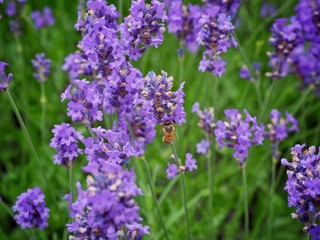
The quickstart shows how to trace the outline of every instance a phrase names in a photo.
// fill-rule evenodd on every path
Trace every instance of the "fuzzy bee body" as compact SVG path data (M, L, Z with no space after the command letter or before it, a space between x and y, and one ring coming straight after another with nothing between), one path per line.
M163 142L169 144L174 140L175 136L175 130L176 130L173 122L171 121L165 121L162 125L161 123L162 129L161 131L163 135L164 133L164 137L162 138Z

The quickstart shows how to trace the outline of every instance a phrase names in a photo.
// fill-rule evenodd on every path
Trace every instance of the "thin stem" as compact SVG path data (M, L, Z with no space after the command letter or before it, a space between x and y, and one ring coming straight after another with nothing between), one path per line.
M71 198L71 202L73 202L73 194L74 196L73 191L73 177L72 166L70 166L69 169L69 180L70 190Z
M262 119L263 119L264 115L268 105L269 105L271 98L273 92L275 87L276 81L273 81L271 85L268 90L266 97L262 106L262 108L259 118Z
M41 106L41 125L42 137L42 141L43 145L45 143L46 133L46 118L45 120L46 105L47 99L46 101L45 87L45 83L41 83L41 96L40 100Z
M124 238L125 240L129 240L127 232L124 226L122 228L124 234Z
M94 140L94 142L96 138L93 131L92 131L91 127L87 125L88 130L91 136Z
M190 234L190 230L189 217L187 203L187 196L186 185L184 172L181 172L182 185L183 191L184 209L185 213L186 225L186 229L187 239L191 240Z
M150 168L144 156L143 155L142 159L146 168L147 172L148 179L148 183L150 188L153 199L155 203L156 207L160 220L161 225L164 232L164 235L167 240L169 240L168 233L167 229L166 229L165 225L161 212L159 204L156 197L152 182L152 178Z
M181 172L182 185L183 195L183 199L185 215L186 227L186 231L187 239L190 239L190 230L189 217L187 203L187 195L185 179L184 172ZM174 156L175 161L178 166L181 166L181 163L179 158L178 157L176 149L174 143L172 142L171 144Z
M36 240L37 238L36 239L35 229L33 228L31 228L32 240Z
M8 213L12 218L14 215L11 209L4 203L2 199L0 199L0 203L3 207Z
M184 75L184 56L183 58L179 58L179 83L180 85L183 81Z
M120 24L123 18L123 1L121 0L119 0L119 8L118 6L119 10L118 8L120 14L119 19L118 18Z
M22 118L17 107L8 90L7 92L6 90L6 94L13 109L21 127L25 136L30 149L33 155L36 160L38 166L45 181L48 186L48 181L45 174L43 167L42 167L40 159L36 151L29 134Z
M273 211L274 207L273 205L274 193L275 187L276 169L276 165L277 161L275 157L272 157L271 168L271 178L270 195L270 200L269 217L268 235L268 239L272 239L272 233Z
M244 203L245 221L245 235L244 239L249 239L249 213L248 202L247 189L246 172L246 168L245 164L242 168L243 187L244 197Z
M214 231L213 216L213 178L212 169L212 165L213 157L212 159L213 153L214 152L210 149L207 155L206 154L207 159L208 177L209 198L209 215L210 221L211 237L215 236L214 235Z

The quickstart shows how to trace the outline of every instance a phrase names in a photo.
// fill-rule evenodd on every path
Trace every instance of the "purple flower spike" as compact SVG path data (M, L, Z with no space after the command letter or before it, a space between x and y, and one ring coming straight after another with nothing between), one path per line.
M192 171L198 168L197 165L196 159L191 158L193 157L191 153L187 153L186 156L185 164L187 172L188 171Z
M291 148L292 162L288 162L285 158L281 160L281 164L288 167L287 174L289 176L284 189L288 192L288 207L296 207L295 213L292 213L292 218L297 218L305 225L304 230L309 232L313 237L313 239L319 239L314 236L319 236L319 225L317 225L318 217L320 209L319 206L320 184L320 177L319 173L320 163L320 154L316 152L316 147L314 146L307 148L305 144L301 145L298 144Z
M45 196L44 195L39 187L32 188L34 189L29 189L25 192L18 196L17 200L14 206L12 207L13 211L18 213L13 217L16 221L21 227L22 229L29 228L37 228L42 229L48 226L47 220L49 217L49 210L46 206L46 204L44 200Z
M169 10L168 17L168 31L177 35L177 36L182 43L185 44L190 52L194 52L198 50L199 47L196 41L199 30L200 32L201 26L200 20L202 13L200 6L188 4L188 6L182 4L182 0L172 1Z
M175 178L178 174L179 172L178 168L176 164L172 164L168 163L168 168L166 170L167 179Z
M199 154L207 155L208 151L210 147L210 141L206 140L207 139L202 139L196 146L196 152Z
M298 126L298 122L292 115L287 112L286 113L286 119L282 117L281 112L275 109L273 109L270 114L270 117L271 123L266 126L269 130L266 134L270 139L272 143L272 144L277 145L281 142L287 137L289 133L299 131Z
M82 191L80 183L77 184L78 188L78 196L75 202L70 205L71 216L74 221L66 226L70 234L69 239L121 239L124 235L123 229L125 226L128 230L128 235L133 237L129 239L142 239L142 235L149 234L149 226L143 226L139 223L143 220L139 215L139 208L135 202L134 197L142 194L141 190L136 186L134 171L124 170L118 165L112 164L108 164L108 166L98 172L93 172L94 178L90 176L87 177L87 189Z
M150 4L146 4L144 0L135 0L137 1L132 1L132 5L130 9L130 15L124 19L124 23L120 27L121 35L123 42L126 47L128 53L127 54L131 59L136 60L145 52L148 47L153 46L157 48L162 43L164 38L162 33L166 30L164 24L167 19L166 13L164 9L165 5L156 0L152 0Z
M52 11L49 7L45 7L44 9L43 7L42 13L39 11L35 11L31 13L31 18L33 21L36 29L41 29L44 27L53 25L55 22L55 20Z
M7 76L5 72L5 67L9 65L8 64L4 62L0 62L0 91L7 91L9 86L9 84L11 81L13 77L12 73L9 73Z
M82 150L78 148L78 141L83 139L83 136L73 128L70 124L63 123L60 125L55 125L53 130L54 136L51 140L50 145L51 147L55 148L58 153L54 156L54 163L59 165L63 165L69 168L73 165L77 158L79 154L82 154Z
M205 133L208 138L210 138L216 126L216 124L214 120L214 108L210 108L202 110L200 110L200 106L198 102L197 102L193 105L192 110L192 112L194 112L198 115L199 119L198 125Z
M153 72L149 72L146 78L146 84L142 92L143 96L149 101L150 101L154 109L154 115L158 122L158 124L162 124L166 121L171 121L180 125L185 122L186 112L185 114L183 103L184 105L184 95L183 89L184 83L181 83L179 89L174 92L171 91L173 86L173 78L168 76L166 72L162 71L162 75L157 75Z
M35 59L32 59L31 61L34 68L37 72L32 75L41 83L45 82L48 77L50 73L51 60L45 58L45 54L43 53L40 54L36 54Z
M244 165L249 153L249 148L255 144L261 145L263 141L264 128L263 124L258 125L256 117L252 117L245 109L244 111L246 118L244 119L240 112L236 109L226 109L225 113L227 121L223 122L220 120L216 123L217 127L214 131L218 143L220 148L227 146L234 149L233 157L237 159L238 162L241 167Z
M219 6L215 5L208 5L205 9L203 14L200 20L202 27L201 31L199 31L197 39L198 44L202 45L206 48L203 54L203 58L199 65L199 70L203 72L206 71L212 72L212 74L221 77L225 70L226 61L222 60L220 56L221 54L226 52L231 46L237 47L237 44L233 36L234 27L231 22L231 19L227 15Z

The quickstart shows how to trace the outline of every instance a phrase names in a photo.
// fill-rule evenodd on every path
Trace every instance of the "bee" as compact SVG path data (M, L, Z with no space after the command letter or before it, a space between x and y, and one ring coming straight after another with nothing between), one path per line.
M172 142L174 140L175 136L175 130L176 130L173 122L169 120L168 120L161 124L162 128L161 133L165 135L162 140L163 140L163 142L168 144Z

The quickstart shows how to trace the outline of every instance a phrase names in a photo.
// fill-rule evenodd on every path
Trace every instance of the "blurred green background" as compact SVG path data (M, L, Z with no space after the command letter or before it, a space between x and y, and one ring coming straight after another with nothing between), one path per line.
M179 60L177 54L179 43L174 35L166 33L164 42L158 49L150 48L139 61L132 63L145 75L151 70L158 74L162 69L175 78L175 90L180 81L185 81L187 123L177 129L176 146L179 157L183 159L186 152L191 152L198 159L198 171L186 174L188 201L192 239L243 239L243 190L241 172L236 161L232 157L232 150L224 148L220 151L215 144L215 152L211 160L213 176L213 202L209 203L208 173L206 157L195 153L196 145L204 136L197 124L198 118L190 109L197 100L203 109L215 105L215 119L224 119L223 111L227 108L247 109L251 114L257 116L259 122L268 123L270 110L277 107L283 113L287 110L299 120L300 132L291 135L280 145L281 157L290 159L290 149L294 144L303 143L319 146L320 127L318 123L320 104L317 96L301 88L301 81L292 75L276 82L264 76L265 72L269 71L267 51L273 51L267 40L271 34L269 29L274 19L291 16L298 1L267 1L277 7L275 15L262 19L259 14L263 1L245 1L240 9L239 22L235 32L240 46L238 49L231 49L223 56L227 61L227 71L221 78L217 79L209 73L198 72L198 64L201 57L201 52L195 54L185 53L184 60ZM0 195L4 204L11 208L19 194L36 186L40 186L46 196L47 205L50 209L49 227L42 231L35 231L39 239L67 239L66 223L70 221L68 217L67 202L60 199L69 192L68 172L66 168L53 164L54 150L49 147L53 125L71 121L66 115L66 103L61 103L60 95L69 83L68 75L60 69L65 57L76 50L76 46L82 35L73 28L77 18L77 1L28 1L20 16L22 25L22 34L18 36L9 31L8 18L5 14L4 4L0 5L0 13L3 17L0 21L0 60L10 63L9 69L15 77L10 85L10 92L16 103L25 122L42 162L50 184L50 188L43 181L34 159L30 152L21 129L7 98L4 93L0 93L0 110L1 114L0 135ZM290 213L295 211L287 207L287 193L283 190L286 179L285 168L277 164L277 184L275 192L273 219L269 219L271 155L271 145L266 140L264 146L251 148L247 164L250 216L250 239L267 239L267 222L273 223L272 239L296 239L307 238L306 234L302 232L303 224L296 220L291 219ZM150 166L154 185L162 213L171 239L185 239L185 228L182 196L179 179L166 180L165 169L172 153L171 147L163 143L159 128L155 141L147 147L146 158ZM151 234L144 239L163 239L162 229L147 181L147 177L144 165L139 159L133 159L129 165L135 169L138 186L143 190L144 196L137 198L144 223L151 227ZM41 131L41 120L40 85L32 76L33 70L31 62L36 53L45 53L52 62L51 75L45 84L46 94L46 132ZM21 230L4 207L0 204L0 239L30 239L30 232ZM29 17L32 11L41 9L45 6L51 6L57 23L40 31L35 29ZM240 78L238 72L242 65L250 65L254 62L262 62L261 77L258 85ZM80 167L87 163L85 159L79 159L74 170L75 180L84 183L85 176ZM127 14L131 1L123 1L123 13ZM83 126L72 124L78 130L87 134ZM212 216L208 210L210 203L213 208ZM117 6L119 1L109 1Z

